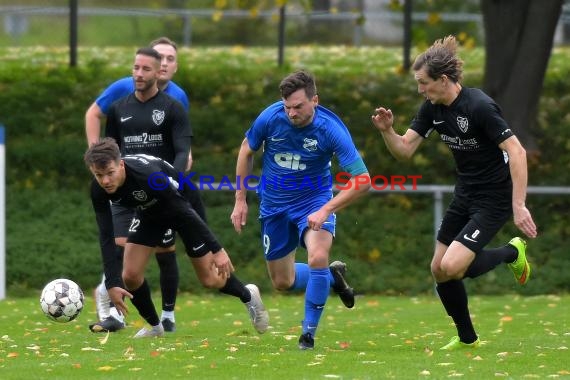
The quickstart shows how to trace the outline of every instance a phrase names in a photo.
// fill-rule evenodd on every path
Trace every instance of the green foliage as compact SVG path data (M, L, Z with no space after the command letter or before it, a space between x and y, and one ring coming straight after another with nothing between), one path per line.
M85 286L96 285L101 272L96 227L87 193L89 174L83 165L82 156L86 146L84 134L84 112L101 90L112 81L129 74L133 48L80 49L78 68L67 68L67 49L7 49L0 49L0 114L7 129L7 280L10 291L22 293L39 288L56 276L85 279ZM189 92L191 100L191 119L195 133L193 148L195 172L219 179L224 175L233 178L237 153L245 131L260 111L278 98L277 84L285 74L298 68L308 68L316 74L321 104L337 112L349 127L372 175L423 175L418 184L453 184L454 168L449 150L432 136L420 149L411 162L402 163L394 160L370 122L370 115L378 104L391 107L396 117L395 129L405 131L421 100L412 76L402 72L400 49L332 47L328 48L305 46L286 50L286 67L276 66L276 49L212 48L181 49L176 81ZM408 294L429 293L434 288L429 269L433 246L433 202L431 194L412 193L403 194L372 194L339 213L337 235L331 258L348 261L350 283L361 293ZM567 275L570 265L565 249L570 235L566 220L570 207L568 196L529 195L527 201L540 230L540 238L529 242L529 255L534 266L530 286L519 289L506 268L501 268L475 281L467 281L468 285L483 293L498 293L506 289L524 294L540 294L567 290ZM567 81L570 69L567 49L556 49L548 71L538 117L538 127L534 132L540 151L529 160L530 185L562 186L570 184L570 103ZM248 226L240 236L235 233L229 220L234 201L232 192L205 191L203 195L207 205L210 225L231 254L239 277L248 282L257 282L264 291L271 289L261 250L255 198L252 193ZM466 85L477 86L482 81L483 54L481 49L464 49L461 54L465 61ZM178 249L181 269L181 289L202 293L180 243ZM511 222L491 244L502 245L518 232ZM156 265L150 263L148 272L152 286L158 286ZM306 253L301 249L299 259L306 260Z
M270 329L263 335L255 334L245 309L234 297L208 294L200 296L181 294L176 312L177 331L155 339L131 339L143 322L130 305L127 329L111 334L95 334L88 331L87 325L96 318L92 299L88 295L85 308L76 320L65 324L52 323L41 312L37 295L32 298L10 298L0 302L0 313L3 323L0 345L0 369L3 379L143 379L152 378L245 379L258 380L282 377L289 379L442 379L452 377L471 379L507 378L511 379L563 377L569 373L567 348L570 343L568 332L569 295L525 297L510 294L498 297L471 297L470 304L474 324L483 344L478 349L447 352L438 350L456 333L454 327L435 296L406 297L367 296L358 298L355 309L345 309L337 298L329 298L320 324L313 351L298 351L297 344L303 312L303 299L302 295L282 296L264 293L264 302L270 313Z

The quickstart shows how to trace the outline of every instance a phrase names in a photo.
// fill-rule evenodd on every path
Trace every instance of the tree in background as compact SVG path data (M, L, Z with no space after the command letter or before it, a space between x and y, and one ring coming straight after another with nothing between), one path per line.
M484 19L486 56L484 90L502 106L505 118L527 149L536 153L537 146L531 132L536 128L538 105L546 70L551 53L555 29L562 10L563 0L534 1L530 0L481 0L481 7Z

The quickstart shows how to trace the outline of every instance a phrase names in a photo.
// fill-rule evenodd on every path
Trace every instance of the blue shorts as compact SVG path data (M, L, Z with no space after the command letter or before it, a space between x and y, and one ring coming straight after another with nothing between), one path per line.
M277 260L284 257L296 249L299 245L305 248L303 237L304 232L308 227L308 223L307 219L310 214L320 209L324 203L316 203L312 205L304 205L295 206L271 215L260 217L262 242L264 249L264 254L267 261ZM336 217L334 213L330 215L321 228L329 232L335 237Z

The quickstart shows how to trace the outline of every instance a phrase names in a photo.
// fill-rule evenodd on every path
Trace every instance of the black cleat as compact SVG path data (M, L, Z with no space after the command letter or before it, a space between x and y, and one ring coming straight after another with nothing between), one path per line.
M334 279L336 284L332 287L334 291L339 297L343 303L347 308L353 308L355 303L354 290L347 283L344 277L346 270L346 264L340 261L335 261L330 264L329 268Z
M176 331L176 327L175 322L167 318L163 318L161 322L165 332L172 332Z
M122 322L111 316L101 321L89 325L89 329L93 332L114 332L125 328L125 324Z
M311 333L307 332L307 333L301 335L299 339L298 345L299 349L304 350L313 349L314 347L314 339Z

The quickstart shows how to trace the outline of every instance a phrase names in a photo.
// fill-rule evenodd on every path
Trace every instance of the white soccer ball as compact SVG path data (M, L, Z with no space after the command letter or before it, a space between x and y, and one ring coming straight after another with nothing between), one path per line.
M84 305L84 296L82 291L76 283L68 279L56 279L47 284L43 290L40 299L40 303L42 310L47 317L54 321L63 323L68 322L76 318L80 313Z

